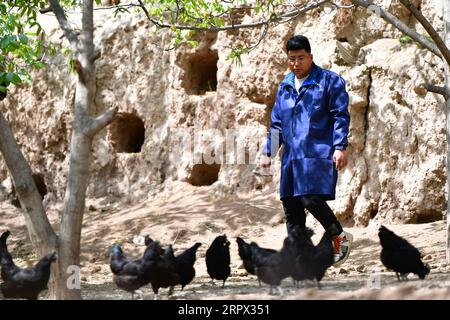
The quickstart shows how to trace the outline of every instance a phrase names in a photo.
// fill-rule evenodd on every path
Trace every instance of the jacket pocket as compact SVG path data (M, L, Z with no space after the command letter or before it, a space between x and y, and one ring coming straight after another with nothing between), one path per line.
M306 154L308 158L332 159L331 150L332 150L331 146L325 143L313 143L309 140L308 144L308 148Z
M312 158L332 159L332 133L324 128L315 128L310 126L307 139L306 138L307 146L307 157Z

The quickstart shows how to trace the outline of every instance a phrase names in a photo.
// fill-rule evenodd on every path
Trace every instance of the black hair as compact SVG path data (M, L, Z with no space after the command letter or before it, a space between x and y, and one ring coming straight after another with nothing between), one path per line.
M299 50L304 49L306 52L311 53L311 47L309 41L305 36L301 35L296 35L288 40L286 47L286 52L288 52L292 50Z

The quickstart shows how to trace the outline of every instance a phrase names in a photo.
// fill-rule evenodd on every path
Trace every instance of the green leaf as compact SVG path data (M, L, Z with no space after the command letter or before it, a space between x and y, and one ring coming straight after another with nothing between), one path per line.
M55 56L57 52L56 46L52 44L50 44L48 50L50 54L50 55Z
M16 73L12 73L10 72L6 74L6 80L10 82L10 83L17 84L21 83L22 81L20 77Z
M406 35L405 35L401 37L400 36L399 42L403 44L410 43L412 42L412 38L410 36Z
M185 43L187 43L187 45L193 48L197 48L199 46L199 42L194 40L189 40Z
M28 37L26 35L22 34L20 34L19 37L19 39L21 43L26 45L28 42Z
M9 40L8 38L4 38L0 40L0 49L3 49L1 50L6 51L6 47L7 48L9 44Z
M68 62L68 68L70 72L75 72L75 61L73 59L69 59Z
M43 68L45 65L45 63L41 62L37 62L34 66L39 69Z
M67 48L63 48L62 51L64 55L68 56L72 54L72 50L71 49L66 47Z

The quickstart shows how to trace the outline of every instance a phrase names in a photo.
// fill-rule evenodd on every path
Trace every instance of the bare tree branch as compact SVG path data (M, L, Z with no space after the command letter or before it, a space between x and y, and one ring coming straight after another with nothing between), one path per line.
M340 5L328 0L315 1L303 7L290 10L280 14L274 14L267 18L253 23L241 24L234 24L217 27L201 27L190 25L181 25L162 22L157 20L150 15L142 0L138 0L140 6L144 12L148 20L160 28L174 28L182 30L211 31L220 31L259 27L273 23L285 23L308 11L312 10L326 4L330 4L334 8L341 8L348 9L358 5L373 11L377 11L380 17L388 22L405 34L409 36L443 60L445 53L442 52L446 47L437 45L425 37L409 27L397 18L379 6L373 4L371 0L352 0L353 5ZM435 40L432 35L433 41L434 39L438 45L440 43ZM407 1L409 2L409 0L402 0L402 2ZM437 38L440 38L436 32Z
M116 9L128 9L134 7L142 7L138 4L134 3L130 3L126 4L122 4L114 5L106 7L96 7L92 9L95 11L100 11ZM41 9L38 11L42 14L48 13L52 11L50 7L42 9ZM66 10L66 12L70 14L75 13L82 13L82 11L78 10Z
M246 44L248 50L250 51L256 48L262 41L266 36L268 32L268 25L265 25L260 37L259 38L256 43L252 45L248 45Z
M447 91L445 87L442 87L429 84L423 84L423 87L429 92L436 93L441 95L447 100L450 94Z
M47 13L52 12L52 10L50 6L39 10L40 13L43 14Z
M373 12L376 12L380 17L388 22L405 34L409 36L429 50L436 55L442 59L444 59L440 51L436 45L425 37L414 30L410 28L396 17L377 5L373 4L371 0L351 0L356 5L361 6L367 8Z
M63 31L71 46L73 52L76 54L78 50L78 44L79 42L78 37L69 23L61 6L58 0L49 0L51 9L55 15L61 28Z
M127 9L133 7L140 7L140 5L133 3L130 3L126 4L122 4L114 5L106 7L102 7L98 8L98 7L93 9L94 11L103 10L108 10L112 9L123 8Z
M431 37L438 48L442 54L443 57L447 62L450 66L450 51L446 46L443 40L437 32L429 22L418 9L417 7L408 0L399 0L414 16L418 20L428 33Z
M113 107L105 112L101 115L95 118L91 119L85 130L86 135L92 137L109 124L113 121L118 111L118 107Z
M142 0L138 0L140 5L146 16L148 20L157 26L161 28L174 28L182 30L210 31L223 31L237 29L247 28L251 28L263 26L272 23L280 22L282 23L284 19L289 19L300 15L301 14L319 7L327 3L329 3L336 7L342 7L328 0L315 1L311 4L309 4L304 7L300 8L296 8L290 11L283 13L279 15L273 15L266 19L257 22L245 24L228 25L219 27L202 27L187 25L182 25L166 23L158 21L151 17Z

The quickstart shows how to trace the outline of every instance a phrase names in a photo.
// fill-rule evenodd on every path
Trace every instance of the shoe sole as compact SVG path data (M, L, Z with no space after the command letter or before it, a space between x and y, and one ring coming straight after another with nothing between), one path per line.
M353 241L353 235L345 231L347 239L349 243L348 248L348 249L345 255L342 259L337 262L333 264L333 267L337 267L344 263L347 259L349 256L351 249Z

